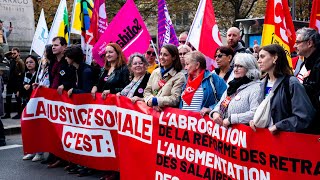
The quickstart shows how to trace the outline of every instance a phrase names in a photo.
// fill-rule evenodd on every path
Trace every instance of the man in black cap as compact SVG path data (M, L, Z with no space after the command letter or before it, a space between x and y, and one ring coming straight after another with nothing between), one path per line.
M10 25L9 30L8 30L3 27L3 22L4 21L0 20L0 59L1 61L4 56L4 52L5 52L9 51L9 47L7 41L8 36L10 35L13 29L10 22Z

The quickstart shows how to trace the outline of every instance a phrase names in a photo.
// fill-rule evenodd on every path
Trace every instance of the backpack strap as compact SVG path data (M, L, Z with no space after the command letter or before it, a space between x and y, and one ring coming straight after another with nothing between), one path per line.
M213 92L215 100L215 104L218 102L217 93L215 86L213 82L212 72L210 75L210 82Z
M288 103L288 107L290 111L291 113L292 111L292 107L291 100L292 96L290 90L290 80L291 76L285 76L284 80L283 81L284 89Z

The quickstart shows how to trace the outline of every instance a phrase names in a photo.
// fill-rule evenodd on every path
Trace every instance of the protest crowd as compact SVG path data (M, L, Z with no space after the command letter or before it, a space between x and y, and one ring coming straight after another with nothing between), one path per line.
M154 110L160 112L167 107L179 108L183 110L196 112L203 116L208 116L213 122L227 128L237 124L243 124L251 127L254 132L259 128L267 128L271 134L276 134L282 131L310 134L320 134L320 35L316 29L304 27L297 31L294 46L297 54L305 59L297 67L292 66L284 48L277 44L273 44L262 46L255 44L252 51L241 43L240 30L236 27L230 27L227 32L227 44L219 46L214 52L214 60L217 65L213 70L209 68L207 57L202 52L198 51L187 41L188 32L184 32L178 37L179 44L172 44L168 43L158 47L150 43L144 53L136 52L126 55L119 44L110 42L104 48L102 67L94 58L89 65L85 53L80 44L73 44L69 45L66 38L59 36L54 37L51 42L46 45L43 58L39 59L32 55L28 55L25 59L21 60L19 48L13 47L10 52L10 75L7 90L6 102L8 106L2 118L10 118L12 93L14 94L18 103L18 115L14 118L20 118L22 111L30 99L33 90L42 87L54 89L61 95L65 93L71 98L74 94L90 93L93 99L98 98L106 99L110 93L119 97L124 96L130 99L132 103L143 102ZM40 161L49 168L62 167L69 173L81 176L92 175L96 170L69 162L51 153L45 160L43 151L32 154L26 154L22 160ZM120 173L110 170L102 179L120 179ZM0 39L6 41L6 30L2 31L0 25ZM0 133L0 146L5 145L5 136ZM0 88L3 92L3 81L0 75Z

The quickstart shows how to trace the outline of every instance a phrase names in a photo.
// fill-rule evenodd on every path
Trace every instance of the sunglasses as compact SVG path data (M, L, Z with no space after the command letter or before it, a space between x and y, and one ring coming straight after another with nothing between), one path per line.
M184 53L179 53L179 56L183 56L187 54L187 52L182 52Z
M155 52L147 51L146 54L154 56L156 56L156 53Z
M179 43L184 44L187 42L185 41L179 41Z
M213 57L218 58L223 58L221 57L226 56L226 54L220 54Z

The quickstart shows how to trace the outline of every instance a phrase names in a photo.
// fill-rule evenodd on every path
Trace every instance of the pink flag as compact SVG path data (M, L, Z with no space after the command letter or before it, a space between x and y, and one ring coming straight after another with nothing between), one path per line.
M111 42L114 42L120 45L126 57L128 57L133 53L137 52L144 53L148 48L150 43L151 37L141 16L133 0L127 0L126 4L121 8L99 40L95 45L93 49L93 56L97 63L103 66L104 64L103 55L104 57L106 45Z
M198 9L189 33L187 41L188 42L196 49L206 55L208 60L207 61L207 69L212 70L216 64L214 60L215 50L222 45L220 36L217 24L216 25L214 10L212 3L212 0L201 0L199 4Z

